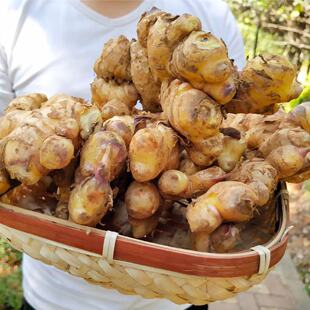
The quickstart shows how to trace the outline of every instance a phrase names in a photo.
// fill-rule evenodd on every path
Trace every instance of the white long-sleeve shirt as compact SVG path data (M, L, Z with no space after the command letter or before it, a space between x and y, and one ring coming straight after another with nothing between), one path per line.
M226 4L220 0L145 0L140 6L130 13L119 18L109 18L97 13L77 0L0 0L0 112L4 109L10 100L17 96L32 92L41 92L49 96L59 93L90 99L90 84L94 78L93 65L95 61L100 54L104 43L111 38L123 34L129 38L136 37L136 24L141 14L155 6L163 10L176 14L188 13L200 17L204 29L223 39L228 47L230 58L234 59L237 66L241 69L245 62L242 38L236 24L235 20ZM146 300L138 296L125 296L114 290L110 290L89 284L83 280L44 264L24 255L23 266L23 283L25 298L36 310L50 310L135 309L185 309L189 305L177 305L165 300Z

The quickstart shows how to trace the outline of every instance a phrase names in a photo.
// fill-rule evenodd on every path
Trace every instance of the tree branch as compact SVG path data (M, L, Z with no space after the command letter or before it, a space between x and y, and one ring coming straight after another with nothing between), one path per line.
M299 44L294 42L288 41L282 41L284 42L276 41L271 42L276 45L283 46L288 45L293 46L299 49L303 49L310 50L310 45L302 44L303 43Z
M293 32L302 35L304 37L310 38L310 34L305 31L294 28L289 27L280 25L278 24L268 23L264 23L261 25L265 28L270 28L282 30L290 32Z

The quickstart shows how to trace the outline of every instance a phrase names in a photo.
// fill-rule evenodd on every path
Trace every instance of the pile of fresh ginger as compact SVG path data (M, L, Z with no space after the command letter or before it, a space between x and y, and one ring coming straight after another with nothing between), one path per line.
M10 102L0 121L0 192L2 202L44 212L79 224L115 230L122 234L179 247L212 252L233 252L268 241L276 231L275 189L280 181L301 182L310 177L310 102L298 106L288 114L281 109L281 104L297 97L302 90L296 80L296 69L284 56L260 55L248 61L244 69L238 72L228 54L225 43L210 33L202 32L199 18L186 14L175 16L154 8L142 15L137 27L137 40L129 41L124 35L108 41L94 66L96 77L91 86L92 102L65 95L57 95L48 99L45 95L35 93L19 97Z

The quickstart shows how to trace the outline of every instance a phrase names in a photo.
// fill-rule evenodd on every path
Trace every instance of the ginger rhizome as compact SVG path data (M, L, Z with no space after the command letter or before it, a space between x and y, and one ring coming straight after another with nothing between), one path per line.
M158 185L161 192L163 196L168 197L172 199L183 198L194 198L194 197L204 193L213 185L218 182L224 179L226 176L225 172L219 167L214 166L214 167L199 171L189 176L182 172L177 170L169 170L164 172L160 177Z
M69 213L70 217L74 222L85 225L95 226L113 205L113 194L110 186L110 182L117 178L125 167L127 156L127 151L125 141L117 134L110 131L100 131L90 136L83 147L81 153L80 165L78 171L78 175L75 186L70 196L69 205Z
M262 207L268 203L271 198L276 186L278 179L278 172L271 164L264 160L255 158L251 160L245 161L235 168L229 176L227 181L220 182L214 185L204 194L190 204L187 211L187 218L195 241L201 251L202 247L200 240L205 240L207 235L211 233L225 221L232 222L244 222L249 221L254 215L255 208Z
M203 92L194 88L189 83L183 83L179 80L175 80L170 83L168 82L163 83L161 89L161 104L165 115L174 129L191 142L191 145L187 147L189 156L194 163L201 166L209 166L214 162L222 150L222 135L219 131L220 125L222 121L222 115L219 104L217 104Z
M158 224L160 211L159 210L162 200L160 196L159 192L156 186L150 182L146 182L140 183L135 181L130 184L125 194L125 203L128 215L128 219L131 226L132 235L136 238L141 238L147 235L153 231Z
M193 162L189 157L186 151L183 151L180 156L180 161L179 170L185 174L189 176L201 170L203 170Z
M8 173L12 179L16 179L24 184L31 185L39 181L43 176L47 175L50 171L66 167L74 157L80 146L81 139L92 126L91 107L84 101L78 98L62 95L55 96L46 101L46 96L27 96L29 98L38 100L32 102L32 106L26 105L27 109L34 108L31 110L14 110L19 108L18 101L24 102L25 97L20 97L16 98L0 121L0 127L3 127L12 121L11 113L22 114L15 126L12 123L6 131L7 135L3 135L0 141L1 157L2 166Z
M93 103L100 108L102 120L104 121L114 116L127 115L131 115L139 95L135 87L132 82L131 73L130 42L126 37L122 35L114 39L110 39L105 45L100 56L95 62L94 69L96 76L95 81L91 84L92 100Z
M146 49L149 66L155 81L159 84L166 80L177 78L187 81L193 86L205 92L213 98L219 103L224 104L230 101L236 92L236 87L234 79L235 71L234 67L228 56L227 49L224 42L209 33L201 31L201 22L197 17L187 14L176 16L154 9L142 15L137 27L138 39L142 47Z
M129 216L139 220L145 219L150 217L155 214L158 209L160 205L160 201L161 199L158 190L155 185L149 182L139 183L134 181L128 188L125 195L125 202L127 210Z
M130 48L131 62L131 70L132 80L137 90L141 97L141 103L144 111L157 112L161 111L159 100L160 87L154 80L152 73L151 73L147 56L146 49L144 49L138 41L132 43Z
M256 194L249 185L236 181L223 181L225 182L220 182L211 187L206 193L200 196L188 206L186 215L190 229L193 234L194 244L196 244L196 249L202 251L203 247L201 239L203 240L203 244L210 234L223 223L223 221L241 222L248 221L253 217L256 202L258 198Z
M300 182L308 178L310 166L309 159L310 144L309 117L309 103L305 102L287 114L281 110L272 115L246 114L228 114L227 118L224 122L224 126L230 126L240 131L249 149L257 150L259 157L264 158L277 170L277 174L278 180L289 180L292 182Z
M287 114L281 108L281 104L299 95L300 87L296 80L296 69L284 56L260 55L249 61L240 73L230 60L224 42L210 33L204 32L197 17L187 14L176 16L153 8L141 16L137 26L137 39L130 40L122 35L108 41L94 65L95 78L91 85L91 105L79 98L61 95L48 98L43 94L35 93L19 97L10 102L0 120L0 193L4 202L20 204L40 202L41 197L53 197L52 215L83 225L110 228L126 235L190 248L190 242L195 249L201 251L228 252L242 249L243 239L247 231L252 239L251 246L267 240L275 231L275 190L279 181L300 182L310 178L310 103L303 103ZM257 227L258 235L253 234L252 224ZM49 186L40 186L49 179ZM17 188L15 179L21 183ZM24 200L24 194L30 198Z
M245 68L240 72L238 89L236 95L232 101L226 105L227 111L234 113L273 113L275 104L289 101L297 97L301 93L301 88L296 81L296 69L294 66L286 57L276 55L265 54L257 56L253 59L248 61Z
M129 146L129 158L130 170L134 179L139 182L144 182L149 181L157 177L161 173L166 170L179 168L179 145L177 136L174 130L161 123L156 123L145 128L138 130L133 137Z
M121 136L125 143L127 148L128 148L133 136L135 132L135 128L134 119L132 116L126 115L124 116L115 116L109 119L102 124L102 129L107 131L111 131L116 133Z

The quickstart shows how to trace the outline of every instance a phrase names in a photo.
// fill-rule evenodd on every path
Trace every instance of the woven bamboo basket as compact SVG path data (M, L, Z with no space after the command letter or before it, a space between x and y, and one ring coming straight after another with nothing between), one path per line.
M143 241L119 235L114 232L81 226L64 220L26 210L13 206L0 203L0 234L15 248L43 262L54 266L71 274L82 278L94 284L109 288L113 288L124 294L137 294L147 298L166 298L178 304L188 303L197 305L201 305L231 297L262 281L268 273L283 257L287 245L288 217L288 195L284 183L279 186L276 200L279 222L278 229L273 239L267 244L255 247L248 251L234 254L214 254L174 248Z

